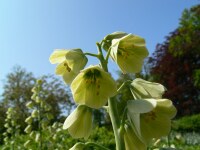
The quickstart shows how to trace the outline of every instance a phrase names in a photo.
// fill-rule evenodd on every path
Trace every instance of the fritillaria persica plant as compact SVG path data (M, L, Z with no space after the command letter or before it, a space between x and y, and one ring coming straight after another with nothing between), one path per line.
M176 115L176 110L171 101L161 97L165 91L165 87L158 83L151 82L138 78L132 81L127 81L118 88L108 69L108 59L111 58L119 67L122 73L137 73L141 71L144 59L148 56L148 51L145 44L145 40L141 37L136 35L123 32L115 32L104 37L102 41L96 43L98 51L98 53L96 54L84 52L80 49L58 49L53 52L50 57L50 62L53 64L57 63L56 74L62 76L66 84L70 85L74 100L78 107L68 116L63 125L63 129L67 129L73 138L83 138L87 140L89 138L93 124L93 110L98 109L102 107L106 109L110 116L114 132L117 150L145 150L152 141L154 139L158 139L169 134L171 126L171 119ZM114 97L119 93L121 89L126 87L123 85L129 85L129 87L133 96L131 100L126 100L126 106L117 106L118 103ZM109 150L103 146L94 143L89 142L85 143L76 143L70 150L81 150L91 146L107 150ZM85 67L88 60L87 56L92 56L98 59L100 63L97 65L92 65L86 68ZM118 107L122 107L123 112L119 112ZM104 48L105 53L102 52Z
M12 107L9 107L6 113L6 117L4 126L6 129L7 130L3 133L4 137L4 141L5 143L3 147L3 150L14 150L18 148L19 148L21 147L17 147L16 137L19 136L20 130L20 125L17 125L17 121L18 119L17 115L16 108Z
M48 125L50 121L53 117L49 112L51 110L51 106L44 100L44 96L45 94L43 90L42 83L44 81L38 79L35 85L32 89L33 94L30 101L26 104L26 107L31 111L31 115L26 118L25 122L28 124L24 131L25 133L29 134L29 139L24 143L24 147L28 149L31 144L35 142L38 146L38 149L40 150L44 149L44 145L45 141L43 137L44 132L42 131L46 131L49 129L48 126ZM37 124L38 128L38 131L34 131L33 128L33 124Z

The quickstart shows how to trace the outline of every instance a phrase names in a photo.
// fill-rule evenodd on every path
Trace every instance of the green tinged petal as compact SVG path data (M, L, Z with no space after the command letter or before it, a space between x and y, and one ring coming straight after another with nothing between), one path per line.
M107 51L108 51L108 50L112 44L112 40L121 38L127 35L127 33L119 31L112 33L104 37L102 45L103 45L103 49Z
M84 68L87 63L87 58L84 54L81 49L72 49L70 50L58 50L54 51L52 55L50 57L50 62L53 63L58 63L55 73L62 76L66 84L71 84L72 81L77 75L80 71L81 70Z
M51 55L49 59L50 63L54 64L63 62L65 59L66 52L67 54L69 50L55 50Z
M145 40L142 38L136 35L130 34L129 34L117 39L113 39L112 42L110 55L112 59L116 62L124 74L125 73L135 73L141 71L142 66L144 58L148 56L148 51L145 46Z
M132 94L138 98L161 98L164 93L166 90L164 86L158 83L146 81L142 79L138 78L136 78L136 79L132 81L130 91L131 89Z
M176 112L176 108L175 108L170 100L166 99L146 99L142 100L135 100L136 102L129 101L128 106L128 118L131 123L132 127L141 140L146 144L149 144L152 140L153 138L157 139L163 137L161 136L166 136L169 134L171 127L171 119L175 116ZM152 104L153 107L151 109L151 105L148 104ZM144 108L141 108L143 104ZM139 115L140 117L137 116Z
M129 121L133 123L134 123L133 129L134 127L137 132L137 133L141 138L141 130L140 125L141 127L140 123L141 119L140 121L140 114L142 113L146 113L152 111L156 106L156 101L150 99L148 100L131 100L127 102L128 116Z
M127 107L129 112L132 113L137 113L137 114L141 113L145 113L149 112L155 108L157 103L156 102L156 101L152 99L147 99L149 100L131 100L127 101Z
M147 146L138 138L133 130L130 126L126 125L125 125L124 140L126 150L146 150L147 148Z
M63 128L64 129L68 129L68 130L70 134L73 138L83 138L87 139L89 136L91 132L92 128L92 110L86 106L82 105L79 105L67 118L64 123Z
M117 87L115 82L113 78L111 77L109 73L106 72L98 66L91 66L87 68L83 70L82 70L80 74L78 74L71 84L71 88L73 96L74 99L76 103L81 104L87 105L88 107L95 108L99 108L106 104L108 98L113 96L115 95L117 91Z

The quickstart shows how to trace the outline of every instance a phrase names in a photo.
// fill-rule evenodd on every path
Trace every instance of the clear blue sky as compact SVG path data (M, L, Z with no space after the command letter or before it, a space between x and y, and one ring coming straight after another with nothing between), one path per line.
M12 69L16 64L21 66L32 72L37 76L39 76L50 73L54 73L55 65L51 65L48 60L49 57L55 48L80 48L88 52L96 52L96 42L101 40L104 36L115 31L123 31L139 35L145 38L147 43L147 47L151 54L155 49L156 44L163 41L165 36L172 31L178 26L179 19L183 10L199 3L199 0L103 0L99 1L95 0L1 0L0 3L0 82L0 92L5 77ZM111 63L112 68L109 70L114 72L117 68L114 63ZM88 62L94 64L95 64L94 60Z

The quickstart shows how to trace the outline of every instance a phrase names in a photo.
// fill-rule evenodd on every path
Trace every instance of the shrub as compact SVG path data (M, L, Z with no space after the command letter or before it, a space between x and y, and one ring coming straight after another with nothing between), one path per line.
M200 114L197 114L195 115L183 117L179 119L172 122L172 128L175 130L183 132L188 132L192 131L199 132L200 130Z

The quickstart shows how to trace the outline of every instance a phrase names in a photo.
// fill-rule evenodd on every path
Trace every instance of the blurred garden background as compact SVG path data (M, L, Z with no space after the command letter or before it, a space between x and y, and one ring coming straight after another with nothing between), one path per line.
M139 77L154 82L158 82L164 85L167 90L164 97L172 100L178 111L176 117L172 122L172 130L169 136L154 142L149 149L166 149L168 148L182 150L200 150L200 6L197 0L189 3L183 0L185 5L180 6L174 6L171 8L169 4L177 5L182 3L173 3L169 1L166 13L162 17L163 21L157 20L151 16L148 22L149 26L155 33L148 33L148 25L144 26L144 31L136 30L140 23L139 16L135 22L133 13L137 13L140 16L146 15L146 20L149 14L145 12L145 8L149 8L146 12L152 11L143 0L143 3L135 2L128 2L124 5L133 10L137 5L144 10L137 9L129 14L129 10L125 10L122 3L116 2L118 5L103 1L99 4L87 0L87 9L92 9L92 11L99 11L96 16L92 16L92 20L87 20L87 15L90 16L90 11L85 14L84 18L76 18L83 10L77 1L73 8L69 0L70 9L69 12L64 11L66 18L60 16L65 7L60 8L55 6L53 1L47 1L39 3L29 3L19 0L19 5L14 6L16 2L12 1L9 3L0 2L0 6L3 10L4 14L1 30L5 37L0 36L1 68L2 69L0 90L1 94L0 101L0 149L16 150L31 149L33 150L41 148L45 150L65 150L70 148L78 141L84 141L84 139L79 140L75 140L71 138L67 131L62 129L62 125L67 116L74 110L75 106L70 89L61 79L53 74L54 68L49 63L48 58L53 49L58 48L70 48L83 46L87 49L95 49L95 42L103 38L103 36L116 30L126 30L133 33L139 34L145 38L147 42L147 46L150 50L150 56L145 60L143 70L135 75L119 73L114 65L111 71L119 87L126 79L133 79ZM89 137L89 141L94 141L114 150L115 144L111 123L109 117L105 111L101 109L95 111L95 122L94 129L91 136ZM177 26L170 26L167 31L162 33L166 35L157 35L161 28L152 27L151 21L165 29L165 18L174 14L172 10L177 8L181 12L177 18ZM132 96L129 90L125 88L115 99L120 99L129 100ZM8 12L12 8L19 14L25 13L17 18L12 18ZM162 16L162 8L165 3L155 1L153 8L160 9ZM51 13L44 11L43 14L39 14L44 6L44 10L48 9L48 5ZM63 31L52 31L53 28L67 28ZM95 21L102 26L101 30L94 26ZM44 31L36 35L30 32L30 30L37 31ZM84 44L87 42L93 42L94 48ZM9 25L4 22L11 23L18 22L16 26ZM33 113L35 109L39 109L41 114ZM29 116L35 117L33 115L41 117L30 120ZM89 25L88 31L81 32L86 29L82 27ZM18 42L22 43L24 41L24 46L17 46ZM61 2L57 2L61 4L66 4L66 9L68 9L67 3ZM69 19L63 25L62 19ZM44 43L49 43L50 47L45 47ZM16 48L23 49L23 51L15 51ZM156 35L157 39L149 40ZM50 39L45 39L44 33ZM110 25L107 29L106 24L116 24ZM30 26L35 21L34 27ZM53 22L57 20L59 16L59 22ZM21 56L15 58L15 54ZM104 5L107 10L103 11ZM59 15L54 14L57 10ZM40 20L36 17L41 15ZM41 18L43 23L39 24ZM97 62L90 60L93 64ZM75 19L72 17L75 12ZM94 39L91 34L95 34ZM11 40L16 40L12 44ZM48 52L43 51L48 48ZM34 90L39 88L39 92ZM82 39L78 38L80 34ZM34 48L37 49L34 54ZM9 53L10 57L5 54ZM21 20L25 20L24 24ZM66 26L70 23L70 27ZM124 28L127 24L128 28ZM103 33L99 33L104 29ZM66 36L66 40L62 38ZM54 44L55 37L57 39ZM80 39L83 43L79 42ZM100 10L98 10L100 4Z

